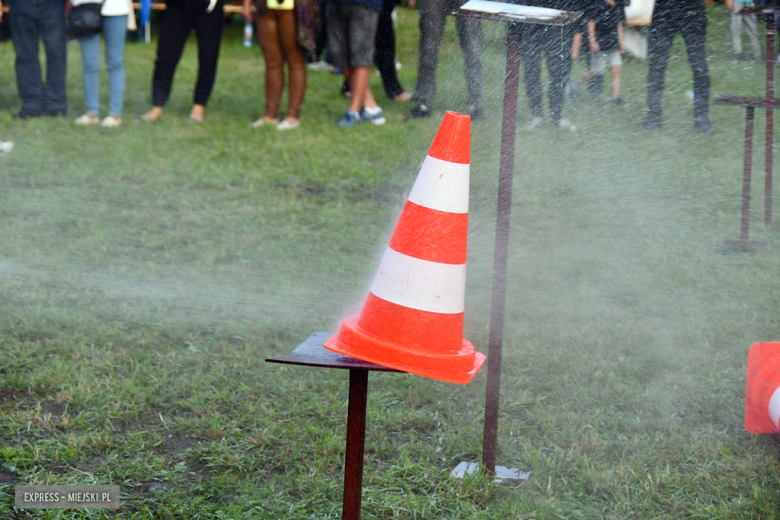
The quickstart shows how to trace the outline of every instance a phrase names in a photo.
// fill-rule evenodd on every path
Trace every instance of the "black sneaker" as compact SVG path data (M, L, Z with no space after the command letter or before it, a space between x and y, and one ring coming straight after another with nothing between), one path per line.
M431 111L430 107L422 104L417 104L407 116L406 119L413 119L426 118L431 116Z
M659 129L662 127L661 121L656 119L646 118L642 125L640 127L641 130L648 131Z
M484 120L485 116L483 110L480 108L475 108L470 111L470 117L472 121L477 121Z
M58 109L54 110L46 111L46 115L52 117L63 117L63 118L67 117L67 111L63 109Z
M619 96L612 96L611 101L614 104L620 106L622 106L626 104L624 100Z
M38 111L26 109L23 108L18 112L13 115L13 118L17 119L21 119L23 120L43 116L43 111Z

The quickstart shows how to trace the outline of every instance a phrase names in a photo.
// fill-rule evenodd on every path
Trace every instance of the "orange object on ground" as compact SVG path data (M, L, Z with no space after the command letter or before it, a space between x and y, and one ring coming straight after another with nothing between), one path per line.
M349 318L342 323L339 332L324 344L327 349L369 362L434 379L461 384L469 383L486 359L463 336L468 218L470 144L470 116L447 112L416 180L377 273L359 318Z
M772 433L780 433L780 342L762 342L753 344L749 350L748 363L747 384L745 414L745 427L751 434Z

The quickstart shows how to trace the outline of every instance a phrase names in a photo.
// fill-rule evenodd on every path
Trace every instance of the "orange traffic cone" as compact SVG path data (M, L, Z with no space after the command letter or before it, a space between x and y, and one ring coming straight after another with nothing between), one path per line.
M780 342L762 342L753 344L749 350L745 418L745 426L748 432L755 434L766 433L780 433Z
M325 343L326 349L384 366L438 380L463 384L469 383L486 359L463 336L468 219L470 140L470 116L447 112L410 194L375 278L359 318L349 318L342 323L339 332Z

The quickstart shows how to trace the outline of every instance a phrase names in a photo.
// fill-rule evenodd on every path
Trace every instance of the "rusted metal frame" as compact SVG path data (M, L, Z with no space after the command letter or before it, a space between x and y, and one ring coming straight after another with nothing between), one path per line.
M350 369L350 376L348 410L344 489L343 504L343 520L360 520L361 514L363 467L364 463L364 451L368 379L368 370L362 369Z
M746 124L744 150L743 172L742 195L742 212L740 242L740 249L744 250L748 249L749 218L751 182L753 138L755 108L749 105L746 109Z
M494 475L497 444L498 415L502 356L508 257L508 246L510 227L512 185L514 170L514 156L519 78L520 48L519 38L512 26L507 27L507 54L500 165L496 225L493 286L489 342L485 419L484 424L482 470Z
M765 158L765 226L772 226L772 187L773 165L773 110L774 88L774 14L767 17L767 84L766 127Z

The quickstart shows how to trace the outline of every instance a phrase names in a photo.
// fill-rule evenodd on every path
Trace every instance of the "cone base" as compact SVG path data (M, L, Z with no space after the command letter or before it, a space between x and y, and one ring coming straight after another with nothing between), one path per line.
M775 433L780 432L780 428L771 420L768 409L769 399L780 385L780 342L763 342L752 345L749 351L745 411L745 427L750 434Z
M368 334L357 326L357 318L348 318L342 324L338 333L325 342L324 347L329 350L380 365L432 379L459 384L468 384L484 363L486 357L475 350L471 343L465 338L461 349L455 353L433 353L414 347L396 344Z

